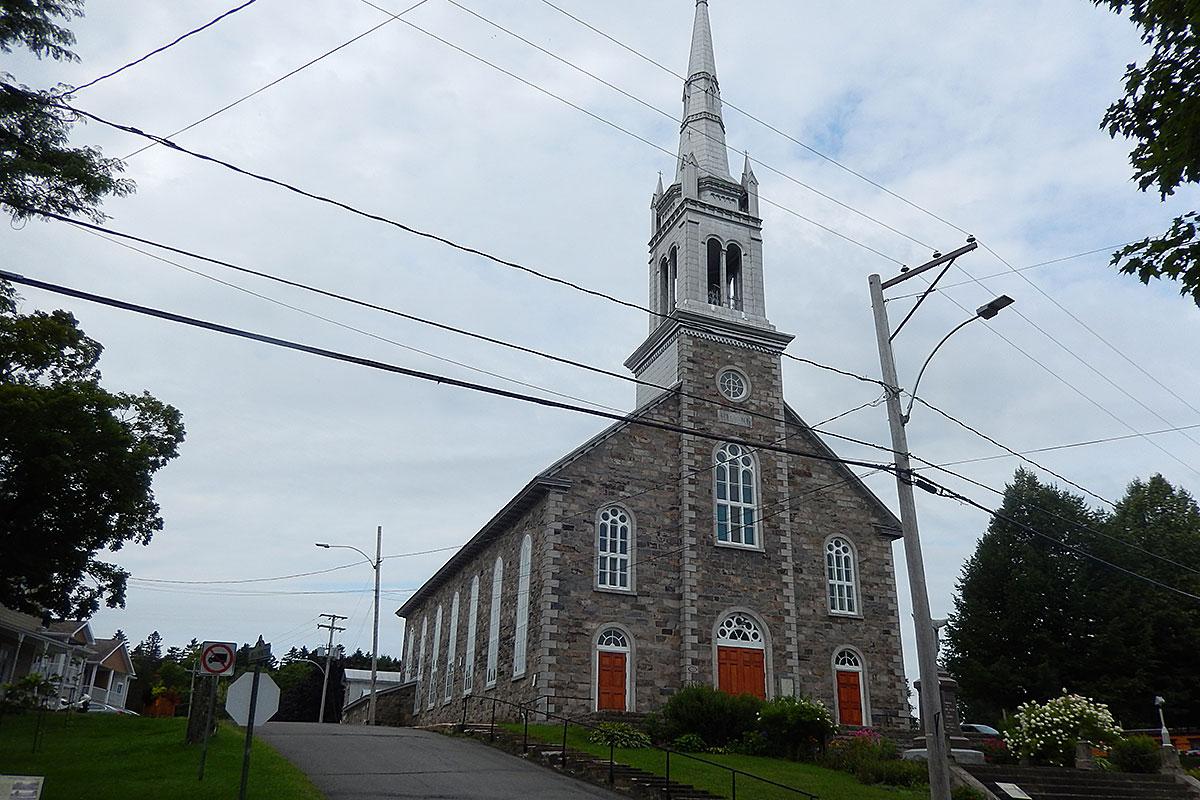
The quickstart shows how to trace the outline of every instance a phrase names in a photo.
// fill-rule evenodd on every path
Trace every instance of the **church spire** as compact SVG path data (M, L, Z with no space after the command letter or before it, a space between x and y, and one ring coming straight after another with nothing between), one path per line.
M696 5L688 72L683 95L684 111L679 150L679 168L681 175L685 158L690 155L694 156L701 176L710 175L731 180L725 136L708 9L708 0L697 0Z

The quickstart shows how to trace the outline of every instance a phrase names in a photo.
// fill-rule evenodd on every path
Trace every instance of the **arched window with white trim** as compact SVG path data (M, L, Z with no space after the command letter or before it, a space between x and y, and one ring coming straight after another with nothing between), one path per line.
M597 561L596 588L623 591L632 591L632 576L631 572L633 541L633 525L629 512L620 506L613 505L602 509L597 516Z
M474 575L470 584L470 590L467 621L467 629L463 673L463 696L470 694L473 688L478 616L480 579L478 575Z
M513 677L524 676L527 665L527 648L529 608L530 581L532 566L532 538L530 534L526 534L522 541L520 550L513 650Z
M489 634L485 680L485 688L491 688L496 685L497 677L502 589L503 573L503 560L498 556L494 563L489 624Z
M406 627L405 666L405 680L412 681L414 674L413 649L413 633L411 620L405 619Z
M623 712L631 710L630 700L631 692L631 642L624 630L614 626L609 626L601 630L595 644L596 711L616 711Z
M435 706L439 687L438 675L439 675L438 665L440 654L441 633L443 613L443 605L439 604L436 609L433 633L429 681L427 695L427 708L431 709Z
M426 648L428 633L428 617L427 615L422 618L422 624L420 642L420 646L416 670L416 678L417 684L414 697L414 704L415 710L420 711L420 695L422 684L424 663L426 654Z
M849 541L843 537L836 536L828 539L825 546L825 554L827 577L828 610L832 614L859 615L857 571L855 553Z
M448 638L446 664L444 680L445 685L443 698L444 702L449 702L452 698L454 688L457 647L458 622L460 610L460 595L457 590L453 596L451 607Z
M730 443L721 446L715 454L715 497L716 537L718 543L760 548L760 540L758 528L756 469L754 457L744 446Z
M861 655L850 647L844 647L836 651L833 660L835 683L837 723L846 726L864 726L867 716L866 673Z

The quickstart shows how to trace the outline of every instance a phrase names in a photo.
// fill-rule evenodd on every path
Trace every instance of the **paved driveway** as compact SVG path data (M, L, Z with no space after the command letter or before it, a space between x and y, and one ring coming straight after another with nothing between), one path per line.
M329 800L389 800L393 798L450 798L465 800L614 800L623 796L594 787L506 754L479 742L411 729L311 723L267 723L258 734L307 775Z

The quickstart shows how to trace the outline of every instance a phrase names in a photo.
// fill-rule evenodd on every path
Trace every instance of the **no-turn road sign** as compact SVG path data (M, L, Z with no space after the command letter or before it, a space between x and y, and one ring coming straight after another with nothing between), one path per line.
M246 672L230 684L227 695L226 710L239 725L245 726L249 718L251 689L254 676L254 672ZM260 674L254 721L255 728L266 722L278 711L281 690L267 674Z
M217 642L204 642L200 650L199 671L201 675L216 676L228 676L234 673L236 658L236 647L235 643Z

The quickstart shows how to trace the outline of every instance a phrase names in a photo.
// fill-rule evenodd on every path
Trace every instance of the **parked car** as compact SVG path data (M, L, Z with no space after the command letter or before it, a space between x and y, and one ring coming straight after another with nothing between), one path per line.
M973 733L986 735L1000 737L1001 733L996 729L987 725L975 723L964 723L960 726L963 733Z

